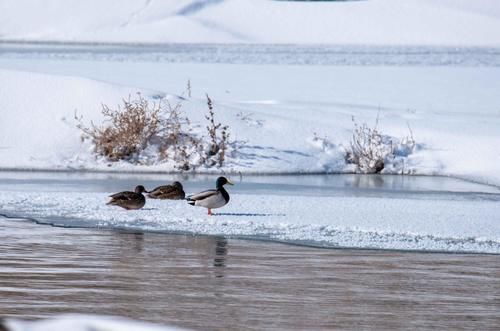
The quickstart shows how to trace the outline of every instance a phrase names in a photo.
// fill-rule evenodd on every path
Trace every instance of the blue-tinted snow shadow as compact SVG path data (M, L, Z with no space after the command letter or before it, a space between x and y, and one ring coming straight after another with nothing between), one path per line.
M212 215L217 216L238 216L257 217L263 217L276 216L285 217L286 215L287 214L282 214L262 213L215 213Z

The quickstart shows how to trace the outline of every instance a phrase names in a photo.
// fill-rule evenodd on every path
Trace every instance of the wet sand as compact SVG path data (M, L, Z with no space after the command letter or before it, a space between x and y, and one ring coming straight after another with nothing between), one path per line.
M0 317L40 318L62 313L80 313L117 315L200 330L250 330L409 329L498 330L500 323L500 255L418 253L382 251L321 249L266 242L238 240L211 237L119 232L95 229L70 229L39 225L29 221L0 219Z

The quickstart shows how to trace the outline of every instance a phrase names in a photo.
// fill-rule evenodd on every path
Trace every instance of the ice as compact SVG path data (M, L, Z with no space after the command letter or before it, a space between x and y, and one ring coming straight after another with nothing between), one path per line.
M176 331L188 330L175 327L163 326L145 322L136 321L122 317L76 314L65 314L63 315L56 315L47 319L32 321L10 318L3 320L2 324L6 326L8 331L65 331L69 330L76 331L86 331L90 330L99 331Z
M413 198L341 197L242 194L232 193L230 203L223 208L214 210L217 215L209 217L205 208L189 206L185 201L168 201L148 200L143 210L129 211L117 207L105 205L108 194L101 193L57 192L23 192L8 191L0 193L0 211L8 216L30 217L41 223L71 227L89 227L177 233L189 233L199 235L220 235L239 238L254 238L297 243L316 246L460 252L500 253L500 205L496 199L481 198L477 199L423 197Z
M212 98L217 120L229 126L231 137L237 140L239 148L228 154L223 168L198 167L194 173L229 174L353 173L355 166L346 162L345 151L352 136L354 122L373 126L397 145L397 155L385 163L384 174L445 175L500 186L500 98L498 92L500 88L500 7L496 0L384 0L337 2L297 2L252 0L230 1L120 1L44 1L25 0L0 3L0 169L165 173L177 171L172 161L139 165L123 162L110 162L95 157L88 142L82 144L74 115L83 116L86 122L101 122L100 103L113 107L137 91L152 101L165 97L178 100L189 80L194 96L185 99L182 108L191 121L195 135L204 133L206 108L205 92ZM93 192L60 192L48 189L34 192L7 191L0 193L0 209L8 215L30 217L40 222L65 226L82 226L217 235L285 241L317 246L500 253L499 201L485 197L474 199L396 196L392 197L258 195L236 191L230 204L210 219L201 208L192 208L181 202L150 201L144 210L128 212L105 205L106 194ZM399 140L408 136L410 126L415 145Z

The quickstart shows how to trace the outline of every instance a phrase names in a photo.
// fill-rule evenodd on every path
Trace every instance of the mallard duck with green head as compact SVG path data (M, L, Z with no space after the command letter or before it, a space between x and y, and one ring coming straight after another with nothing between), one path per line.
M144 186L140 185L136 187L134 192L129 191L125 191L113 194L109 196L112 199L106 205L114 205L119 206L125 209L130 210L141 209L145 204L146 200L143 194L144 192L148 193L144 187Z
M153 190L149 191L148 198L157 199L181 200L185 199L185 193L183 187L181 183L176 181L169 185L165 185L157 187Z
M204 207L208 209L208 215L212 215L212 209L214 209L222 207L228 203L230 199L229 193L225 190L224 186L225 184L234 185L227 178L223 177L219 177L216 181L216 189L212 189L200 192L190 196L187 199L189 205Z

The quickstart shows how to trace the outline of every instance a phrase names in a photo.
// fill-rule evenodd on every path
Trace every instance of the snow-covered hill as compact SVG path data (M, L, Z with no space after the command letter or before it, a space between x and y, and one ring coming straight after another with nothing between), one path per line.
M381 0L326 2L295 2L264 0L171 0L167 1L149 0L85 0L18 0L0 2L0 40L87 42L138 42L145 43L156 42L232 43L350 44L373 45L441 45L500 46L500 3L495 0Z

